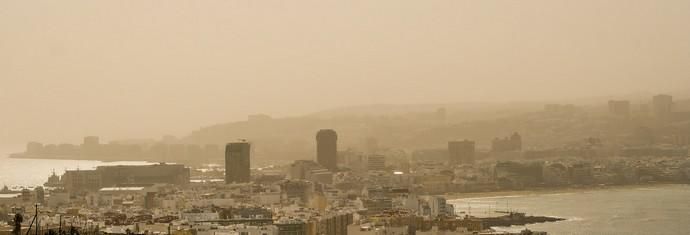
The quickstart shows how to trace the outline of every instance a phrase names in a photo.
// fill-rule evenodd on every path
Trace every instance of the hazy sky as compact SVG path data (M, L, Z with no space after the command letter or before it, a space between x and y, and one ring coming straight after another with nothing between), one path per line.
M510 1L410 0L299 0L141 1L60 1L0 0L0 145L23 143L27 140L78 142L83 135L100 135L107 139L129 137L158 137L167 133L182 135L200 126L245 118L247 114L266 113L276 116L299 114L343 105L381 103L409 103L554 99L628 93L638 91L658 92L690 86L690 0L652 0L571 1L537 0Z

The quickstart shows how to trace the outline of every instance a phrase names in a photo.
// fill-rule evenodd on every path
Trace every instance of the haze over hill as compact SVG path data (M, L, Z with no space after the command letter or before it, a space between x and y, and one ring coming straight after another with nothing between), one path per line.
M367 141L373 139L381 149L397 149L409 152L421 149L444 148L448 140L469 139L476 141L477 147L483 150L489 149L492 140L518 132L523 135L525 149L551 148L581 143L585 138L593 137L607 140L613 143L624 143L628 137L632 136L637 128L654 124L641 116L625 122L608 116L608 108L605 100L600 100L598 104L578 104L576 107L579 112L561 114L545 112L542 103L503 104L448 104L382 105L356 106L329 110L310 115L285 118L272 118L261 115L251 117L248 121L231 122L204 127L183 138L180 142L200 144L214 143L221 144L229 140L248 139L256 146L257 156L261 157L283 159L311 159L315 145L314 136L319 129L332 128L338 131L340 150L367 151ZM663 133L690 131L690 123L680 121L671 129L658 129ZM690 99L675 101L675 110L682 112L690 112ZM634 114L639 115L639 106L650 103L637 96L640 101L632 103Z
M577 2L541 0L508 2L490 1L316 1L213 1L193 2L173 0L164 4L142 1L79 1L1 1L0 7L0 145L22 145L28 140L78 143L84 135L98 135L110 139L159 137L165 134L183 135L201 126L245 119L247 114L267 113L275 117L297 116L337 107L369 104L470 103L499 103L529 101L548 101L597 96L602 97L637 91L654 94L690 86L690 31L686 28L690 19L690 2L681 0Z
M596 1L550 0L215 0L108 0L0 0L0 235L56 234L115 235L186 235L259 234L263 235L494 234L690 234L690 89L690 0L614 0Z

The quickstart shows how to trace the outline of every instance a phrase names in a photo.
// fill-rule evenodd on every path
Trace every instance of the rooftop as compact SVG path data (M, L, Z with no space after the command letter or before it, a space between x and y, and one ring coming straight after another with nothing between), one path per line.
M102 188L98 191L101 192L107 192L124 191L142 191L146 188L144 187L105 187L107 188Z

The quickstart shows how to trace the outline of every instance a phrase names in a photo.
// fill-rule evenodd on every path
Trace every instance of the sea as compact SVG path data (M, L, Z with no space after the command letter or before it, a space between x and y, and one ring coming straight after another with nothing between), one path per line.
M495 215L497 211L510 211L523 212L529 215L553 216L565 218L565 221L509 227L496 227L495 230L517 232L526 228L536 231L545 231L552 235L639 235L676 235L690 235L690 185L677 185L658 185L585 190L569 192L549 193L541 192L529 193L521 192L511 196L465 198L447 201L454 205L458 214L470 214L474 216L484 216ZM0 188L4 185L15 188L41 186L54 171L59 175L68 169L93 169L98 166L107 165L145 165L154 163L139 161L107 162L84 160L15 159L7 157L10 151L0 154Z
M518 226L493 228L499 231L517 232L526 228L535 231L545 231L550 234L596 235L627 235L674 234L685 235L690 234L690 185L659 185L585 190L576 192L558 193L538 193L509 196L468 198L447 201L455 206L456 213L461 214L465 213L480 217L494 214L498 211L508 211L523 212L528 215L551 216L565 218L565 221Z
M43 185L54 172L59 176L67 170L74 170L78 169L83 170L95 169L97 166L116 165L149 165L157 163L142 161L120 161L108 162L89 160L68 160L46 159L29 159L11 158L8 156L12 153L22 152L22 149L5 149L0 151L0 188L7 186L12 189L31 188Z

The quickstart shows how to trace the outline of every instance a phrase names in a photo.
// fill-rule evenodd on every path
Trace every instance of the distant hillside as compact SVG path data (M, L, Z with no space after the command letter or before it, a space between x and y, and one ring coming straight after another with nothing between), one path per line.
M449 118L456 121L461 120L474 120L479 119L494 118L541 110L545 103L531 102L509 103L469 103L424 104L380 104L353 106L343 107L331 109L307 115L311 117L327 118L340 117L356 117L367 116L371 117L382 116L395 116L421 114L435 112L441 109L446 109Z
M335 129L339 137L339 149L355 148L363 150L367 139L375 138L381 147L411 150L429 148L441 148L446 146L448 140L461 139L476 140L478 148L488 149L493 138L507 136L515 132L521 133L526 147L550 147L577 142L588 137L597 137L608 140L616 141L628 135L636 126L651 125L649 120L638 120L631 122L622 122L607 116L607 98L601 98L598 102L585 106L579 106L579 112L568 114L554 114L543 112L544 103L533 102L496 104L470 103L442 104L419 104L401 105L379 104L337 108L297 117L271 119L267 115L245 121L220 124L201 128L182 138L182 142L204 144L211 143L222 144L240 139L247 139L253 143L255 156L274 159L313 159L315 150L315 134L320 129ZM690 100L676 100L676 109L681 110L690 110ZM639 101L633 101L633 109L637 110L639 104L652 98L637 97ZM678 123L683 127L688 124Z

